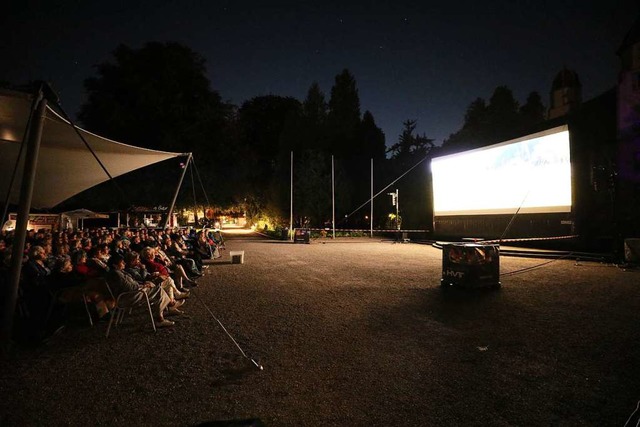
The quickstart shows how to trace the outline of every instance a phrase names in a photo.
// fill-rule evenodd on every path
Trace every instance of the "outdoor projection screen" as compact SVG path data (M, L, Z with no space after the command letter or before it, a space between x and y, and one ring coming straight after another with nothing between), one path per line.
M431 164L433 187L434 216L509 214L520 213L547 213L570 212L572 203L571 169L569 132L567 126L561 126L521 138L478 149L432 159Z

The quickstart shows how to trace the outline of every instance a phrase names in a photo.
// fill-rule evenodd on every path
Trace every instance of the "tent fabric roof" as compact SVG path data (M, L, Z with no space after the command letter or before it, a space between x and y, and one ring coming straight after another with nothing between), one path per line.
M109 218L109 214L104 214L96 213L90 210L84 209L75 209L77 210L67 211L61 214L73 219L99 218Z
M64 119L48 106L43 128L32 201L32 208L50 208L83 191L110 179L68 121ZM1 90L0 95L0 197L3 202L7 194L31 110L32 96L23 93ZM104 138L76 127L113 178L130 171L185 154L151 150L124 144ZM23 151L8 203L18 204L25 156Z

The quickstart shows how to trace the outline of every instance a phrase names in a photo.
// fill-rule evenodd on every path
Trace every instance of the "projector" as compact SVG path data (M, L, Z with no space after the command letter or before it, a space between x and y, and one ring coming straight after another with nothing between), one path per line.
M495 244L469 243L448 243L443 245L442 250L443 257L441 286L444 288L452 287L465 288L498 288L502 285L499 280L500 273L499 266L499 245Z

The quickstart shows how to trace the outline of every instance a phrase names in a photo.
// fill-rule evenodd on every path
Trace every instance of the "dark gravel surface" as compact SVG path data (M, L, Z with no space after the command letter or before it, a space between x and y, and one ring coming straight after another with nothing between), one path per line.
M441 291L441 251L428 245L391 243L368 239L295 244L251 238L229 239L224 257L213 264L188 303L175 328L153 332L144 311L135 312L106 340L104 323L91 328L79 318L38 349L15 348L3 362L0 378L0 425L120 425L187 426L209 421L260 418L267 426L573 426L623 426L640 398L640 358L638 318L640 311L640 274L605 264L557 260L537 269L503 277L501 291ZM545 259L501 257L501 272L506 273L542 264ZM231 333L245 352L265 366L261 372L243 356L206 309L203 301ZM245 250L245 264L229 264L229 250Z

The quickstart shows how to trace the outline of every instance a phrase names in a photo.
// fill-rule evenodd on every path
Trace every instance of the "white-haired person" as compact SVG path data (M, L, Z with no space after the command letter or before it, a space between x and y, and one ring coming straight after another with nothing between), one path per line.
M171 300L165 291L159 286L154 285L152 282L138 283L130 274L125 271L126 264L124 259L121 255L115 254L110 258L108 262L110 269L107 275L107 280L113 292L116 297L126 292L143 291L147 294L150 303L155 316L156 327L168 327L172 326L176 323L164 318L164 312L167 308L171 314L172 307L169 307ZM133 304L143 303L144 299L142 294L137 293L123 296L127 299L126 303ZM181 305L181 302L176 302L172 308L176 309Z
M131 251L124 255L126 267L125 271L129 273L134 279L140 283L148 281L158 284L164 289L172 301L184 299L189 296L189 291L181 292L176 286L174 280L170 277L162 277L159 272L151 273L147 270L144 264L140 261L140 257L138 253L134 251Z

